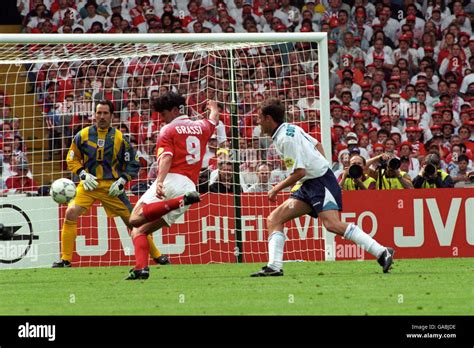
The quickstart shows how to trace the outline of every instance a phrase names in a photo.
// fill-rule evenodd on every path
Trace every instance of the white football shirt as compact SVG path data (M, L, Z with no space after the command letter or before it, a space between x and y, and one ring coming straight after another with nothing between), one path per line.
M274 142L277 153L283 160L288 171L292 174L296 169L303 168L306 170L306 176L299 181L303 182L307 180L323 176L331 166L326 159L315 147L318 143L316 139L307 134L303 129L295 125L287 123L282 123L273 134L272 138Z

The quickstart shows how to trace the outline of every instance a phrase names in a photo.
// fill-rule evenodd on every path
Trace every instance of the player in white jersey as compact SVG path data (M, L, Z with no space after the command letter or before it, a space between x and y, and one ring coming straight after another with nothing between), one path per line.
M285 107L279 99L270 98L260 104L258 119L262 132L272 136L277 152L281 157L291 174L287 178L276 185L268 192L269 200L275 202L278 193L288 187L295 185L299 181L303 185L267 217L267 226L269 234L269 263L259 271L250 275L254 277L265 276L283 276L283 254L285 238L283 231L284 224L293 219L308 214L313 217L319 217L327 230L354 242L369 253L375 256L386 274L392 266L394 250L383 246L354 224L348 224L341 221L338 213L342 208L342 197L341 190L326 158L321 144L297 126L284 122L285 116Z

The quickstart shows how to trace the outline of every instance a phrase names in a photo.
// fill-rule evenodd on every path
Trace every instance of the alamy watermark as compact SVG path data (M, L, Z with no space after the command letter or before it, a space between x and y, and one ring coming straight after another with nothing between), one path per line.
M28 245L23 244L19 244L16 242L11 242L7 241L7 242L0 243L0 260L12 260L16 259L21 258L25 251ZM32 244L28 252L24 257L34 262L38 261L39 252L38 249L38 245Z

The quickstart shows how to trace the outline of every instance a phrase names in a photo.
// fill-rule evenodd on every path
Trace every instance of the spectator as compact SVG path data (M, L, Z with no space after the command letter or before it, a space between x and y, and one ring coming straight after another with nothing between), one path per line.
M43 19L51 18L51 13L43 3L38 3L40 4L37 4L34 10L29 13L28 14L25 18L23 24L24 22L25 29L23 29L27 32L33 32L33 30L37 28L41 21L45 20Z
M270 171L270 167L269 165L265 163L260 163L257 168L257 172L258 182L250 186L247 192L267 192L271 190L272 186L269 181L270 179L271 172Z
M75 8L71 7L68 0L57 0L58 8L55 12L52 18L56 27L60 27L66 24L72 27L76 24L82 25L83 21L79 13Z
M14 166L15 171L16 173L7 178L5 182L7 188L11 190L15 190L15 192L20 193L20 192L37 191L38 187L32 178L28 177L29 168L27 162L20 159Z
M233 171L233 167L231 162L220 162L218 165L218 176L216 182L215 182L209 186L209 191L216 193L233 193L232 175Z
M420 170L420 164L418 158L414 155L412 146L410 142L406 141L401 143L399 149L398 155L400 159L405 158L407 160L403 163L407 163L403 170L408 173L408 174L412 180L416 177Z
M349 55L353 58L364 58L364 54L362 50L358 47L354 45L354 34L349 31L343 34L343 42L340 43L341 45L338 51L339 58L345 55ZM336 1L338 0L334 0L332 1Z
M85 8L87 12L87 16L83 21L83 25L86 31L89 31L92 27L92 26L95 22L99 22L104 28L107 23L105 17L101 15L97 14L97 10L98 6L95 0L89 0L84 7L86 7Z
M450 176L451 176L455 186L460 186L464 183L470 182L471 180L468 175L473 169L472 166L470 168L469 164L470 160L469 159L466 155L460 154L457 161L457 166L450 172Z
M12 167L11 164L13 160L13 145L10 143L5 143L3 144L2 155L2 176L4 180L5 181L9 176L13 175L14 172Z

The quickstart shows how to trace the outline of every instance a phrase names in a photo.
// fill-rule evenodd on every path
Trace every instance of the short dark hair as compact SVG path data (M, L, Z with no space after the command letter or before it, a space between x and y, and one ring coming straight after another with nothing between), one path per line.
M114 112L114 107L113 103L109 100L105 99L100 99L102 100L97 101L95 108L95 111L97 111L97 106L100 105L107 105L109 106L109 110L112 115Z
M122 22L123 18L120 14L114 13L113 15L112 13L111 20L113 20L115 18L119 18Z
M343 9L341 9L341 11L340 9L338 13L341 14L339 13L344 13L348 16L349 15L347 11Z
M99 8L98 7L98 5L95 0L88 0L85 6L83 7L86 8L89 6L94 6L95 9Z
M468 163L469 163L469 159L467 155L462 154L458 156L458 162L463 161L464 161Z
M268 99L263 101L260 106L261 111L263 115L267 115L271 116L274 121L279 124L283 123L285 120L285 107L281 100L276 98L270 98Z
M377 135L384 134L386 134L389 138L391 133L387 130L382 128L377 131Z
M174 92L168 92L161 95L154 99L153 103L153 107L155 111L159 112L163 112L165 110L171 111L174 108L186 107L186 102L185 97Z

